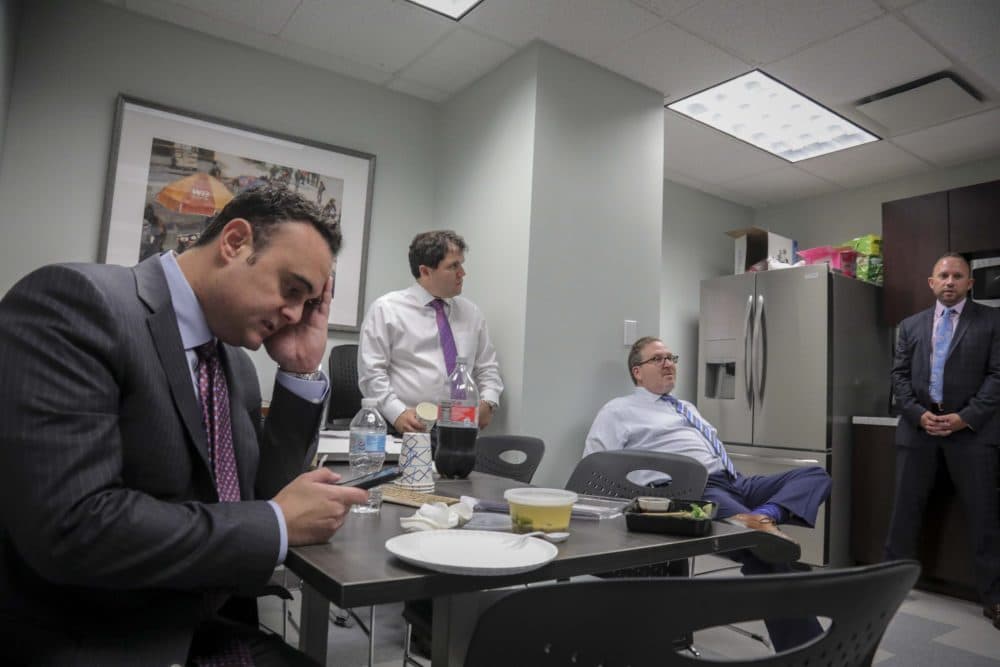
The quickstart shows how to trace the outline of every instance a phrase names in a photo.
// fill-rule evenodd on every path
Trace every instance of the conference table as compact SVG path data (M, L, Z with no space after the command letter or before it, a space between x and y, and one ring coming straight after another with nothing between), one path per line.
M559 555L546 565L530 571L500 576L446 575L408 564L391 555L384 546L387 539L403 533L398 520L417 511L412 507L383 503L380 513L372 515L353 514L328 543L290 548L284 565L303 580L299 648L322 665L326 664L330 602L345 609L425 598L434 598L432 667L462 666L468 642L483 597L479 592L529 583L551 581L709 554L748 549L770 560L795 561L800 555L796 544L768 534L714 521L711 533L702 537L682 537L628 531L624 516L598 520L572 519L569 540L558 545ZM525 485L512 480L473 471L466 480L438 480L433 493L457 498L466 495L487 500L502 500L504 490Z

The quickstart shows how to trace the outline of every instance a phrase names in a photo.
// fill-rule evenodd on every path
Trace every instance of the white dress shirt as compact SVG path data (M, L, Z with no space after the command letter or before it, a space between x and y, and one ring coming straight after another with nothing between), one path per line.
M377 299L366 314L359 339L358 369L360 390L364 397L378 399L378 408L389 424L393 424L405 410L425 401L436 403L447 376L443 354L439 339L435 310L428 305L435 298L422 285L416 283L407 289L391 292ZM503 389L494 347L490 339L485 319L478 307L468 299L458 296L444 301L458 356L466 359L482 400L498 403Z
M638 385L632 394L613 399L603 406L596 416L586 440L583 457L598 451L628 449L642 449L672 453L690 457L703 464L710 474L722 472L723 464L701 432L689 423L685 417L659 396ZM642 474L642 480L636 479L636 483L643 484L662 478L659 473ZM689 407L694 414L700 416L695 407L686 401L679 401Z

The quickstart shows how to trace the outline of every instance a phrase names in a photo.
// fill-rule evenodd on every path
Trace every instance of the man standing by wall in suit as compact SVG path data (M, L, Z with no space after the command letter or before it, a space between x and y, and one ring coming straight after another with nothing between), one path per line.
M937 300L934 307L909 317L900 324L892 373L893 388L900 417L896 432L897 460L895 502L885 549L886 559L915 558L926 503L936 475L940 458L944 460L967 516L978 589L984 605L984 613L1000 630L1000 526L997 495L998 463L997 447L1000 442L1000 311L970 301L967 296L973 282L967 260L961 254L947 253L936 262L928 282Z
M466 245L462 237L451 231L431 231L416 235L409 248L409 265L416 282L407 289L388 293L375 301L366 315L360 335L358 362L359 384L363 396L378 399L380 412L398 433L425 430L415 411L416 404L424 401L435 402L445 381L453 369L455 356L465 357L480 394L479 427L484 428L490 423L503 389L495 353L483 315L475 304L460 296L465 275L464 265Z
M611 400L599 411L586 438L584 456L600 451L640 449L680 454L702 462L709 474L703 498L718 505L717 518L792 540L777 525L786 521L813 527L820 507L829 497L831 482L825 470L817 466L793 469L783 474L747 476L736 471L713 427L704 421L693 405L672 395L676 380L677 357L656 337L643 337L633 343L627 361L628 372L636 389L631 394ZM779 651L803 644L823 632L817 619L764 619L775 650ZM766 562L747 552L739 556L744 574L760 574L789 571L788 564ZM649 471L649 477L636 483L655 483L655 474Z
M317 369L325 352L333 260L342 236L311 203L281 188L265 186L241 193L228 204L186 253L154 256L131 268L110 265L70 264L47 266L23 278L0 302L0 417L0 468L6 472L0 498L0 662L62 665L313 664L283 643L233 619L240 595L261 589L290 546L324 542L343 524L351 504L365 501L366 492L332 485L339 478L325 468L302 474L318 427L328 381ZM254 367L241 347L256 349L263 345L279 366L270 413L261 427L260 392ZM231 651L239 656L235 663L217 661Z

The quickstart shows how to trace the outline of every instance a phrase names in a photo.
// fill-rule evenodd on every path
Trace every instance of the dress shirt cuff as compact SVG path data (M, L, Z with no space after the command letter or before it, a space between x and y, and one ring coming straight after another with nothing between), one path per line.
M498 392L490 390L483 390L480 394L481 401L486 401L491 402L495 404L499 407L499 398L500 396Z
M392 399L387 401L380 411L389 425L394 425L399 416L407 409L406 405L398 399Z
M296 377L289 373L279 369L276 378L278 383L297 396L312 403L320 403L325 400L329 389L329 381L325 373L322 373L322 377L316 380L306 380Z
M276 565L282 565L287 555L288 541L287 525L282 511L277 503L269 499L268 504L273 508L279 525L280 543L279 553Z

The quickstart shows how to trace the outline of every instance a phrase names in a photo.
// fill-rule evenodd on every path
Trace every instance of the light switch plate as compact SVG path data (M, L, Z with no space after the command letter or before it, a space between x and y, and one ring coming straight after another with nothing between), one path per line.
M637 321L626 319L624 322L623 333L624 331L623 342L624 346L630 347L637 337Z

